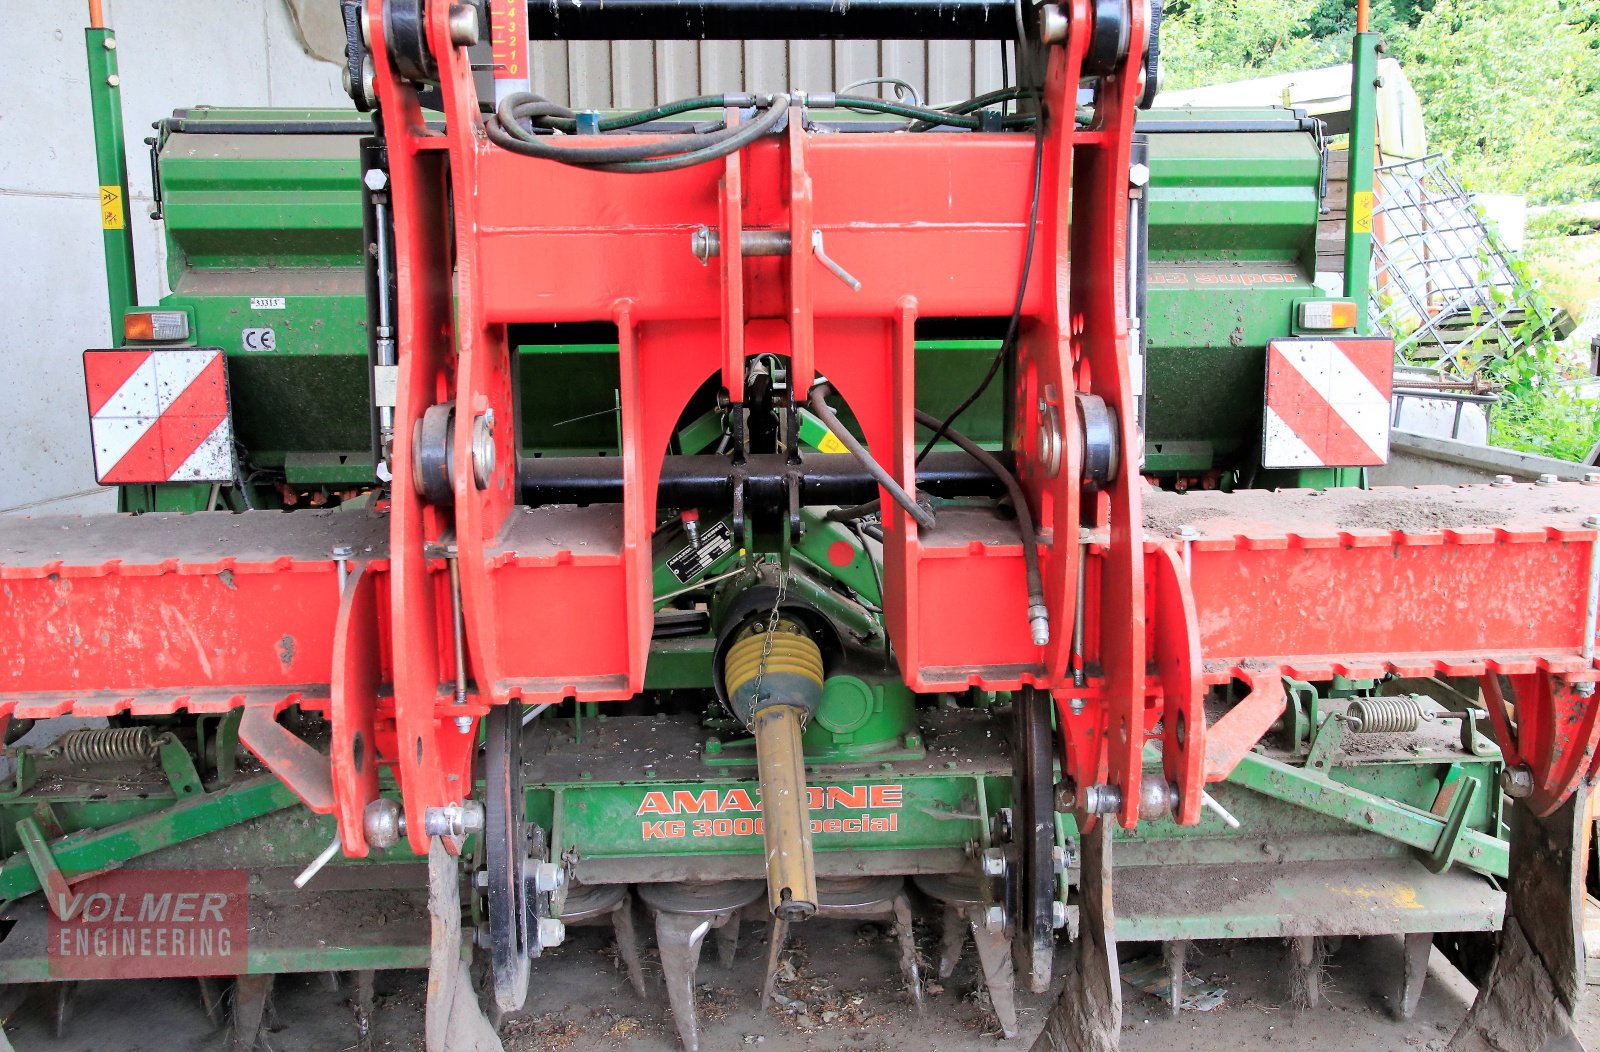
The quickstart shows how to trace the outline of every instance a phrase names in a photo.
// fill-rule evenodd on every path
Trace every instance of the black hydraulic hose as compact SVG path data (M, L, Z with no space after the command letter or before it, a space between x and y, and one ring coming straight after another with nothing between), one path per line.
M840 523L848 524L870 516L879 514L881 510L881 498L876 498L870 501L847 508L835 508L829 511L825 516L827 520Z
M994 105L1026 98L1036 98L1039 94L1037 90L1015 87L1010 87L989 92L961 102L939 108L937 112L959 115L965 115ZM911 125L908 130L915 132L923 132L938 126L938 122L920 121ZM1018 121L1031 123L1035 118L1031 115L1013 117L1009 115L1003 115L1008 122L1006 127L1019 126Z
M595 170L631 174L645 174L683 169L727 157L760 138L779 130L787 119L790 97L786 94L775 95L767 112L757 119L730 129L733 134L701 148L680 154L631 163L593 166Z
M1006 487L1014 508L1024 550L1029 605L1028 616L1034 644L1041 647L1049 642L1049 621L1038 557L1038 540L1027 499L1016 478L998 459L973 441L925 411L915 410L915 418L919 424L931 430L942 430L947 437L991 472Z
M981 126L978 118L960 115L953 112L871 97L840 94L835 96L837 104L841 107L885 113L931 124L940 124L975 130ZM1002 127L1015 128L1033 126L1034 120L1033 116L1011 116L1002 119Z
M862 466L890 495L922 529L932 530L936 523L933 513L916 502L884 468L874 460L863 444L845 428L825 399L829 385L820 382L812 387L808 402L811 409L823 422L833 436L840 441Z
M603 133L621 130L697 110L733 107L743 108L755 105L756 97L750 94L736 95L721 94L701 96L662 104L644 110L602 118L598 123L598 130ZM539 126L574 133L577 127L576 114L569 110L563 114L555 114L535 121Z
M557 137L535 135L522 127L520 121L530 109L542 109L544 101L535 96L520 93L508 96L500 103L493 122L486 122L486 130L494 141L516 152L577 165L588 166L639 161L716 144L732 137L738 129L729 128L712 133L677 135L654 141L626 137L615 145L593 146L559 146ZM495 135L496 130L516 140L516 145L504 142Z
M522 155L551 160L601 171L635 174L674 170L725 157L774 130L787 115L789 96L781 94L772 97L767 112L753 121L713 132L670 136L666 140L630 142L613 146L557 146L549 137L535 135L520 126L518 112L530 108L543 113L548 103L532 94L520 93L503 99L495 116L484 123L487 136L499 146Z

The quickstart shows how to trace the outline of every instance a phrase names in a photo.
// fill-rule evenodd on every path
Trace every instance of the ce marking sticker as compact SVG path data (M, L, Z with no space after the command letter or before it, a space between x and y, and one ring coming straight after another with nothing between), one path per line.
M246 328L242 330L242 349L247 352L271 352L277 350L275 332L273 328Z

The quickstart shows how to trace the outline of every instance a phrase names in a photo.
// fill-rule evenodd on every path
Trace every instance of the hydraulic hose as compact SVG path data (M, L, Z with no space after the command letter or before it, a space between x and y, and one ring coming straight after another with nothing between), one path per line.
M933 513L919 505L881 465L876 462L861 442L845 428L824 398L830 386L820 382L812 387L808 402L811 409L823 422L831 434L843 444L862 466L890 495L922 529L932 530L936 524Z
M680 169L725 157L778 128L787 115L790 98L785 93L770 97L765 113L749 122L711 132L675 135L659 140L645 140L600 146L560 146L552 136L539 136L521 126L521 119L564 120L571 111L529 93L517 93L502 100L495 115L484 123L487 136L499 146L519 154L608 172L639 174ZM699 106L701 100L685 100Z
M997 459L965 435L947 426L943 426L944 435L990 471L1006 487L1014 508L1024 550L1028 595L1028 617L1034 645L1043 646L1049 642L1049 619L1039 565L1037 536L1026 497L1014 475ZM943 425L939 419L922 410L915 410L916 421L925 428L937 431Z
M752 94L722 94L701 96L661 104L647 109L600 119L597 128L603 133L621 130L697 110L708 109L722 109L730 107L746 108L756 104L756 96ZM570 133L576 132L576 113L563 107L554 107L565 112L559 113L552 111L551 115L535 121L539 126ZM528 112L522 116L533 116Z
M933 125L939 124L974 130L981 126L978 118L966 116L948 111L866 96L840 94L836 96L836 103L842 107L879 112ZM1001 126L1005 128L1031 127L1034 122L1034 116L1019 116L1002 117Z

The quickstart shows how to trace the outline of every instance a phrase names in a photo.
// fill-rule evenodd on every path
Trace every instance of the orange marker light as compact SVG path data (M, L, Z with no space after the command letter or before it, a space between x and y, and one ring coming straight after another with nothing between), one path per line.
M142 311L129 313L124 316L124 339L131 342L170 342L186 340L189 336L189 319L184 311Z
M1356 302L1342 300L1314 300L1300 304L1300 328L1307 330L1333 331L1355 329L1358 319Z

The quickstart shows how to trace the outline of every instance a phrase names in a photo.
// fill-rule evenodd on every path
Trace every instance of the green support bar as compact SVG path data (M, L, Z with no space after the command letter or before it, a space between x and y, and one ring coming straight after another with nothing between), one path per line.
M55 865L68 876L95 871L298 804L296 796L273 776L255 778L214 793L191 796L166 809L102 829L82 830L46 847ZM40 878L27 852L11 856L0 867L0 902L8 902L40 890Z
M1443 818L1331 780L1325 776L1254 753L1246 755L1227 780L1265 796L1322 814L1417 849L1444 867L1453 861L1487 874L1504 878L1509 872L1509 843L1476 830L1462 828L1451 816Z
M86 51L98 177L97 197L102 231L110 314L110 340L113 345L121 343L124 313L137 302L136 272L129 220L128 184L115 33L109 29L92 27L85 30Z
M1351 122L1348 149L1348 196L1344 258L1345 276L1345 295L1358 304L1357 332L1364 336L1370 333L1369 310L1374 198L1373 192L1376 139L1379 35L1374 32L1355 34L1352 53Z

